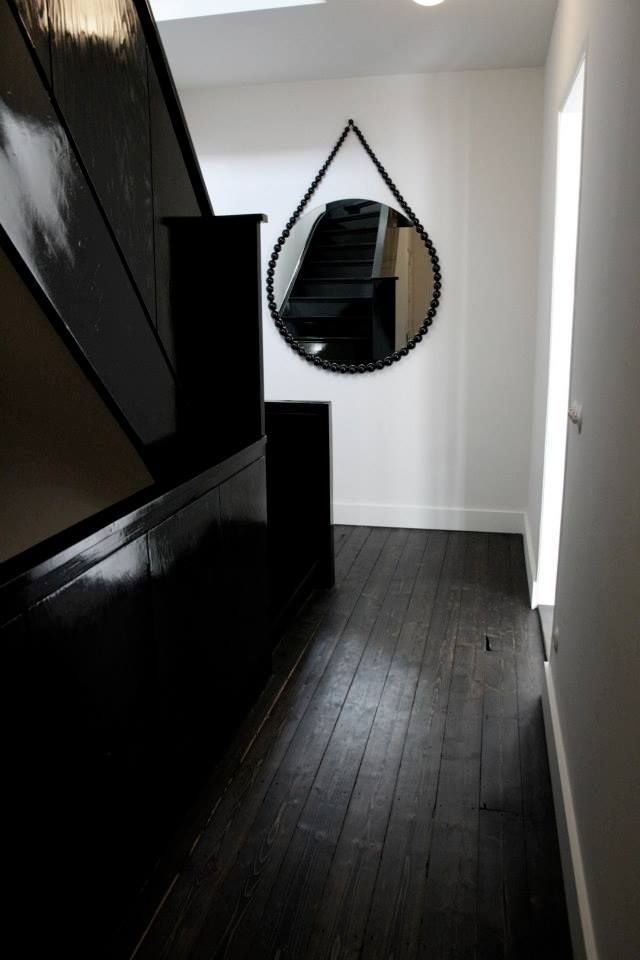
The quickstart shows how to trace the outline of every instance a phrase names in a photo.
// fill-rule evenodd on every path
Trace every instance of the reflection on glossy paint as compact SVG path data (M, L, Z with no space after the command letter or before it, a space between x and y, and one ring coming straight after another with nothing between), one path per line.
M133 0L112 0L108 3L84 0L81 4L67 0L49 0L52 28L51 44L55 98L120 246L152 318L155 312L153 233L153 213L151 193L150 130L145 39Z
M135 31L137 24L135 20L135 9L132 4L120 0L64 0L64 4L54 3L52 11L52 28L57 35L67 34L77 41L85 39L92 41L98 40L106 43L114 49L126 44L129 36Z
M73 181L70 146L62 132L54 127L15 112L0 97L0 220L12 241L43 285L38 262L44 253L47 258L55 255L64 258L71 267L74 262L74 254L70 242L67 221L69 214L69 202Z

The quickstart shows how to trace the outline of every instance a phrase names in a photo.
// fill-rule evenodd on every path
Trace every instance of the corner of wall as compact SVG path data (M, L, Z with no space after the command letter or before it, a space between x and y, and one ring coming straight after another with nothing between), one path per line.
M533 537L528 512L526 509L523 514L523 527L524 549L525 561L531 609L534 609L538 607L536 576L537 564L533 544Z
M571 786L553 680L552 663L545 663L545 683L543 689L543 713L557 827L574 960L599 960L594 931Z

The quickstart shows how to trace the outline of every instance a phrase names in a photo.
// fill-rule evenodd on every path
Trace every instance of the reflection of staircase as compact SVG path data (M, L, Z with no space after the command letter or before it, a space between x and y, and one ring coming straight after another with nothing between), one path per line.
M331 202L319 219L303 256L299 270L280 313L290 331L308 352L330 361L350 364L367 362L392 352L394 348L392 330L384 333L376 320L379 304L379 289L382 281L373 277L380 262L385 231L381 229L381 214L387 210L378 203L364 200Z

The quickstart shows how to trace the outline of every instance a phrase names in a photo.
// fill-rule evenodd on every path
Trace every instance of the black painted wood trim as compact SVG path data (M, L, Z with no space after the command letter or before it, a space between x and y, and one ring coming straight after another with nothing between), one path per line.
M320 455L326 462L321 465L326 474L326 485L322 501L315 503L313 507L327 531L326 543L322 544L315 571L315 585L329 589L335 582L335 567L332 514L333 492L332 447L332 423L331 410L332 406L330 401L269 401L264 405L281 416L293 416L301 418L312 418L323 421L324 430L326 438L326 447ZM295 451L292 451L292 461L295 457Z
M190 133L154 16L147 0L134 0L148 47L182 153L202 214L213 216L214 212Z
M179 322L176 326L175 346L178 380L187 387L189 401L202 417L209 418L208 410L234 409L234 415L222 424L219 440L223 448L230 438L226 427L233 426L233 449L252 442L265 433L262 327L261 224L268 221L264 213L208 217L170 216L161 219L170 236L172 309ZM224 277L224 286L211 298L212 269L216 276ZM229 334L221 333L216 317L230 325ZM228 355L221 347L226 341L239 347ZM195 420L196 429L203 430Z
M232 224L243 221L259 223L268 222L268 218L266 214L240 214L236 215L219 215L209 218L205 217L197 218L186 216L177 216L162 218L162 223L173 228L184 228L191 234L194 230L201 229L209 231L213 228L224 234L225 224Z
M184 507L264 456L266 439L262 438L234 455L176 486L167 488L155 485L112 507L53 536L0 565L0 625L81 574L116 550L145 533Z
M331 588L335 581L335 570L332 516L331 403L322 401L270 401L265 404L267 423L267 477L270 601L270 633L273 644L312 587ZM304 442L310 435L312 439L311 449ZM312 424L311 431L304 429Z

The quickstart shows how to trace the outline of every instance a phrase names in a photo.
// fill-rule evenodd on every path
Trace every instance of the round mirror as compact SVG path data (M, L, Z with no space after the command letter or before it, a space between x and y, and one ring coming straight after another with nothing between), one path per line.
M273 280L273 297L277 310L276 322L282 334L297 351L318 365L343 372L361 372L380 368L408 353L427 331L435 312L434 267L439 281L439 270L432 246L407 216L384 204L367 199L350 198L331 202L308 212L292 226L280 250Z

